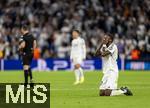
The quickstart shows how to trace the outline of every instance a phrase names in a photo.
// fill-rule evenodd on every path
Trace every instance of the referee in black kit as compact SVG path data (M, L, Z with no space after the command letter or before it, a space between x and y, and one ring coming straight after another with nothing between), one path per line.
M32 72L30 66L33 58L33 54L35 47L36 49L36 43L37 45L36 41L33 36L29 31L29 27L27 25L23 25L21 28L21 31L22 35L19 40L19 51L22 57L22 60L24 72L24 77L25 81L24 85L26 88L29 82L28 81L28 75L30 78L30 85L32 88L34 84L33 81Z

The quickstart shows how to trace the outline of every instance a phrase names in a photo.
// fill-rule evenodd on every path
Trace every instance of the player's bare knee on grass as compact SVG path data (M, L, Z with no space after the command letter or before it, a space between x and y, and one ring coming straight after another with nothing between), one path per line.
M99 96L105 96L105 90L100 90L99 92Z
M80 68L80 64L76 64L75 67L75 69L79 69Z
M113 90L107 89L105 90L100 90L99 92L99 96L110 96L112 91Z
M25 65L23 66L24 70L28 70L29 68L29 66L27 65Z
M107 89L105 91L105 96L110 96L112 91L113 90Z

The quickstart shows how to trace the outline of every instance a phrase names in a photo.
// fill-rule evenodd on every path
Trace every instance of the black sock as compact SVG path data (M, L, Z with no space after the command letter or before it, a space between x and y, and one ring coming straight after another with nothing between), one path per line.
M28 70L24 70L24 76L26 85L28 82Z
M30 79L31 81L33 77L32 76L32 71L30 67L29 69L29 73Z

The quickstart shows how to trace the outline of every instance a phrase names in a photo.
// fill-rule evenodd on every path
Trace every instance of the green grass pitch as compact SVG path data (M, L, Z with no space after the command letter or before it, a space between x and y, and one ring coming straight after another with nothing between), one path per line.
M85 73L85 83L75 86L73 85L74 79L74 72L61 71L59 72L35 72L33 73L35 82L50 82L51 86L51 100L50 105L51 103L51 108L150 108L150 72L146 71L130 71L120 72L119 75L119 87L123 86L127 86L130 87L134 94L135 95L130 97L126 96L122 96L106 97L99 97L98 95L99 89L98 91L100 81L102 77L102 73L98 71L88 72ZM23 82L23 72L21 71L15 72L0 72L0 82L2 83L6 82L9 83L13 82L15 83L19 83Z

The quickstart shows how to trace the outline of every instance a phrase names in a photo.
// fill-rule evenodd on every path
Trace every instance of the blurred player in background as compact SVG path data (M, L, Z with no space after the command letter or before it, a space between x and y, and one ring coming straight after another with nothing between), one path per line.
M102 43L99 48L98 48L96 52L96 56L101 56L103 60L103 75L104 73L102 80L102 84L100 86L100 91L99 95L102 96L111 96L120 95L124 94L128 96L133 94L132 93L127 87L122 87L119 89L117 89L118 73L117 59L118 57L118 50L117 46L113 43L113 36L110 34L105 34L104 39L103 37Z
M70 58L74 65L75 69L74 69L76 81L75 80L74 85L80 84L84 82L84 77L83 70L81 66L81 65L83 61L86 57L86 47L84 39L83 39L80 37L81 33L77 30L73 30L72 34L73 40L71 46L71 53Z
M24 84L25 88L28 84L28 76L30 76L30 86L33 86L33 81L32 72L30 66L30 65L32 61L33 56L33 52L36 47L36 41L33 36L33 35L29 33L29 29L28 26L25 25L21 27L21 31L22 35L20 38L19 43L19 50L22 57L23 66L24 72L25 83Z

